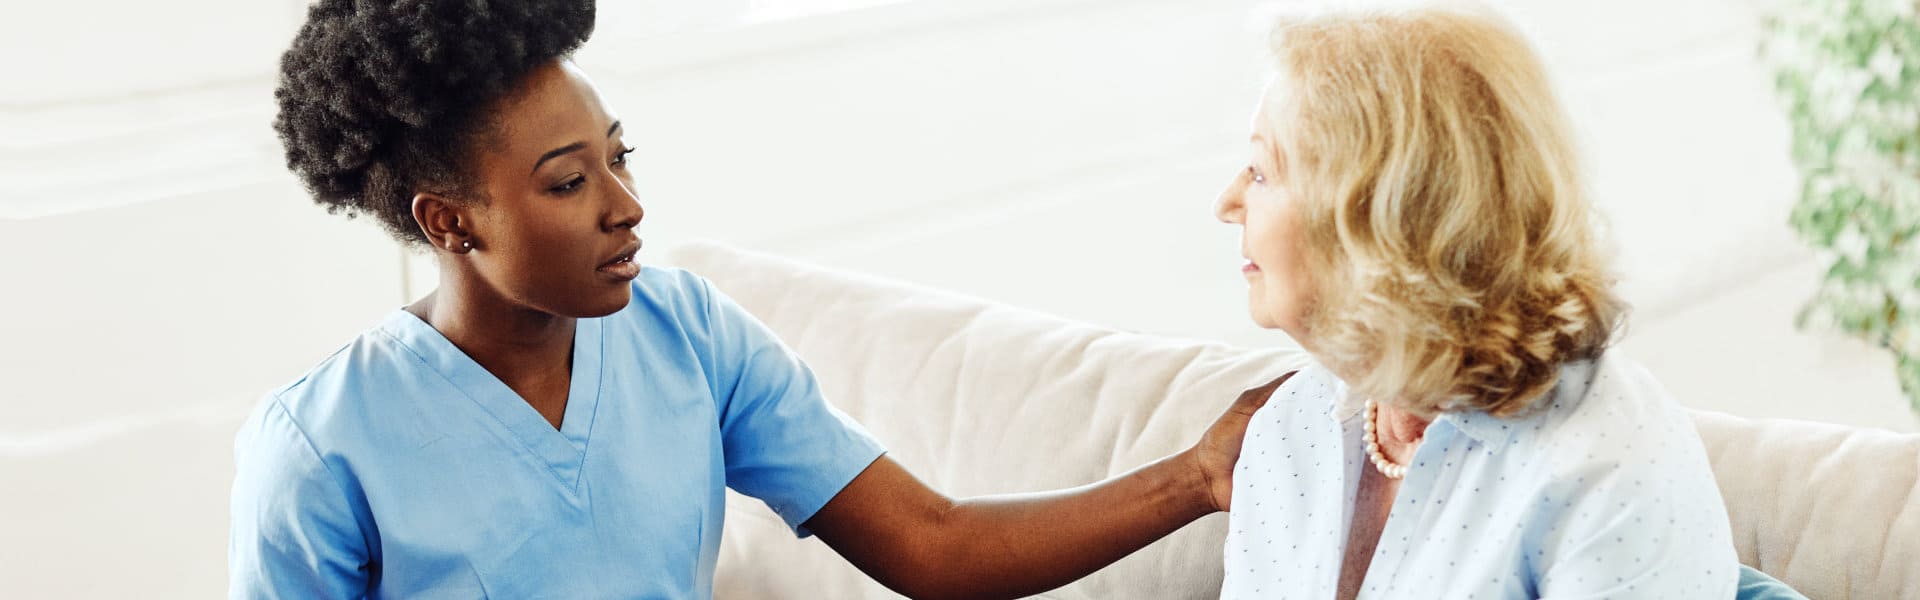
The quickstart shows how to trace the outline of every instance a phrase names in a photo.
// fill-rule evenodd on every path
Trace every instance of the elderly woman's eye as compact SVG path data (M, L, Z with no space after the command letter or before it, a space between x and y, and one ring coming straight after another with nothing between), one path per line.
M1247 166L1247 174L1250 180L1255 183L1265 183L1265 177L1258 172L1253 166Z

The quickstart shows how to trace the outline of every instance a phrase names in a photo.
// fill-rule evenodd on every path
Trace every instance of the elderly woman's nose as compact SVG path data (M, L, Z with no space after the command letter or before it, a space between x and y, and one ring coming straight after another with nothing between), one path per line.
M1216 201L1214 209L1216 217L1224 223L1237 224L1242 224L1244 219L1243 186L1236 180L1225 189Z

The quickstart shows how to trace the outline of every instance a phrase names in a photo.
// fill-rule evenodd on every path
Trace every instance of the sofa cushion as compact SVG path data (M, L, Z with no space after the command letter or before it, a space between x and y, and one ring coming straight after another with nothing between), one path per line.
M1704 441L1727 507L1740 561L1777 578L1811 598L1912 598L1920 594L1920 443L1920 435L1793 420L1746 419L1719 413L1695 410L1693 417Z
M810 364L832 402L874 431L898 461L940 491L955 496L1047 490L1093 482L1186 448L1239 392L1305 365L1310 359L1296 348L1253 350L1113 330L911 285L838 271L707 243L675 248L670 260L707 278L767 324ZM1740 558L1815 598L1891 598L1920 589L1920 497L1914 485L1920 470L1920 436L1789 421L1752 421L1716 413L1694 412L1726 499ZM715 598L893 598L815 539L797 540L763 505L731 494L715 586ZM1216 598L1220 579L1225 516L1214 514L1087 578L1043 596L1053 598Z

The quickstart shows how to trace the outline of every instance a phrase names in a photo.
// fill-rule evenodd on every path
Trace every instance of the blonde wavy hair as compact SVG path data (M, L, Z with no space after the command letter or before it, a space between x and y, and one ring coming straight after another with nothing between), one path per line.
M1287 97L1277 99L1274 149L1300 215L1314 302L1304 320L1314 353L1360 395L1420 414L1478 409L1505 418L1521 413L1555 386L1562 363L1598 357L1611 342L1628 307L1614 294L1597 220L1584 193L1569 125L1536 54L1519 34L1496 17L1453 9L1417 8L1388 11L1340 11L1282 17L1272 39Z

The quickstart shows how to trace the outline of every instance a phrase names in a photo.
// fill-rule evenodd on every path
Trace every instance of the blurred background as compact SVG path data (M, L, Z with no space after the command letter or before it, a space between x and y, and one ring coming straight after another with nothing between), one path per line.
M708 239L952 290L1128 330L1264 347L1292 343L1247 321L1236 230L1212 220L1211 201L1245 160L1248 117L1269 70L1261 8L1243 0L636 0L602 3L596 36L578 58L625 122L646 215L644 263L678 241ZM325 214L285 171L270 125L274 64L303 17L306 0L83 0L6 6L0 27L0 247L0 598L205 598L223 595L232 433L254 403L435 282L432 261L405 252L372 225ZM1787 225L1801 186L1790 158L1790 121L1760 54L1763 4L1748 0L1634 0L1567 2L1494 1L1542 51L1581 136L1596 201L1612 224L1625 295L1637 307L1622 349L1652 370L1684 405L1754 417L1785 417L1916 432L1920 426L1897 384L1892 353L1847 335L1796 328L1795 315L1825 277L1826 265Z

